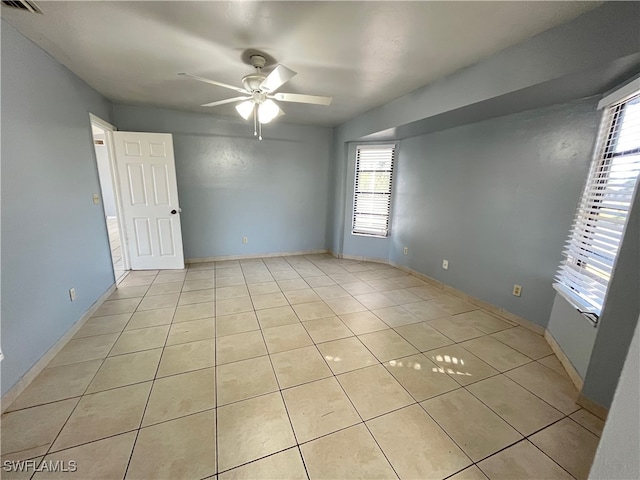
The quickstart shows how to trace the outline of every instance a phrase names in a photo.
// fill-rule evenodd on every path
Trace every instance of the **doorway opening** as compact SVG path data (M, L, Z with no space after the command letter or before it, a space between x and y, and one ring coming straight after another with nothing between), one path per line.
M117 285L125 278L129 271L128 263L123 247L121 224L115 174L113 159L111 132L115 130L113 126L92 115L91 120L92 134L101 191L101 195L107 229L115 281Z

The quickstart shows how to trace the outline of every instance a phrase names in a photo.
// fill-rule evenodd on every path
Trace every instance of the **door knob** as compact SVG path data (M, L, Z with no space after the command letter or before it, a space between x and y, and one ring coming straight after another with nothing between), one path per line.
M174 209L169 213L174 214L178 213L176 212L178 211Z

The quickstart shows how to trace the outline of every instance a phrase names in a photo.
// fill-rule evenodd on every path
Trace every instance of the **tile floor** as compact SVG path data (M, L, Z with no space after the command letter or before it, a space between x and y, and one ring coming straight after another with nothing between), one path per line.
M341 260L325 255L195 264L183 271L133 271L2 417L2 461L33 460L40 472L3 472L3 478L148 479L259 478L556 479L586 479L604 423L574 403L577 392L542 337L509 323L394 268L378 264ZM57 461L61 467L76 461L75 473L50 472L43 468Z

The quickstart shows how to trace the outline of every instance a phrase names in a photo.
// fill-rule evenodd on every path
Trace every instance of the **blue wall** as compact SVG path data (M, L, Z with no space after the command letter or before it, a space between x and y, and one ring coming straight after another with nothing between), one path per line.
M42 357L114 282L106 228L102 206L93 204L92 195L100 192L89 117L90 112L109 120L109 105L107 101L43 51L2 20L1 32L2 74L2 218L1 233L2 239L1 280L2 348L5 358L1 364L3 394ZM73 286L77 291L77 301L70 303L68 291Z
M173 133L179 196L182 212L182 227L185 258L201 258L231 255L245 255L322 250L327 248L326 239L330 197L329 192L331 132L329 128L294 125L278 122L264 126L262 142L253 137L253 125L240 119L152 108L114 105L114 121L119 130ZM242 236L248 237L248 244L242 244Z

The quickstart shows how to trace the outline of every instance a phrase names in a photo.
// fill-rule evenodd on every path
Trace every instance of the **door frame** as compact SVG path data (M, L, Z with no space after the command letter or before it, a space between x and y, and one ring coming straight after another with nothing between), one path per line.
M115 199L118 226L121 243L121 247L124 270L131 270L128 250L124 247L127 243L127 234L125 227L123 216L123 210L119 185L117 165L115 159L115 147L113 139L113 132L118 130L115 126L93 114L89 112L90 122L91 125L95 125L105 131L106 144L108 155L111 174L112 187Z

